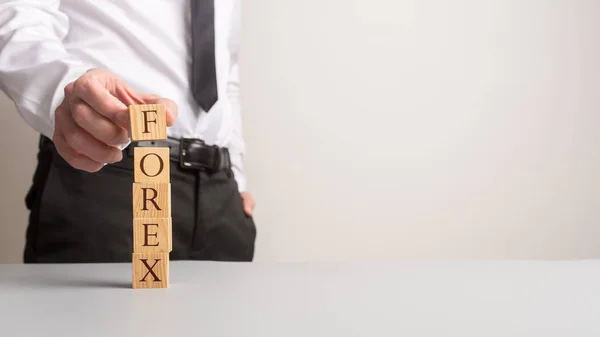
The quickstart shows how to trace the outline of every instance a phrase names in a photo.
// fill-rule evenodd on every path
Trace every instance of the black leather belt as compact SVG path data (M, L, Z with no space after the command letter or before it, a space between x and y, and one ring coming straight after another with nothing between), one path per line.
M133 156L134 147L169 147L171 160L179 163L181 168L188 169L193 169L211 172L215 172L230 169L231 165L230 157L228 149L212 145L207 145L203 140L192 138L175 139L169 138L165 140L132 142L127 149L129 155Z

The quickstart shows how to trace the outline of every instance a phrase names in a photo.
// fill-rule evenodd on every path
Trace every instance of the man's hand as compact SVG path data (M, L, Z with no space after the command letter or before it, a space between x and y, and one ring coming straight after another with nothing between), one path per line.
M58 152L69 164L75 168L90 172L97 172L107 163L114 163L122 160L122 153L118 146L126 144L129 140L130 126L128 105L135 104L165 104L167 108L167 126L171 126L174 122L178 112L176 104L172 101L153 95L141 95L136 93L108 70L102 69L94 69L88 71L75 81L67 85L64 90L65 97L55 113L55 128L53 140Z
M243 203L243 207L244 211L248 216L252 216L253 211L255 207L255 202L253 196L248 192L241 192L241 195Z

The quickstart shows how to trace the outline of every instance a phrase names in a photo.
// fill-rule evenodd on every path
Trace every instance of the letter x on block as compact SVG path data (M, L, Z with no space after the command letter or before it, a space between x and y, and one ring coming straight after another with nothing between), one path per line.
M163 140L167 138L166 125L166 107L162 104L140 104L129 106L131 129L131 137L133 141L152 140Z
M132 257L133 269L132 267L133 277L133 288L167 288L169 281L169 253L133 253Z

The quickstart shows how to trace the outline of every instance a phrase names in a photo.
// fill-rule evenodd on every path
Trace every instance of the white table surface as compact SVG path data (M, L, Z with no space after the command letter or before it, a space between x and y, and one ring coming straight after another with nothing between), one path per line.
M169 289L131 289L131 264L46 265L0 265L0 336L103 336L208 336L304 336L455 336L459 337L532 336L548 337L555 336L600 336L600 261L472 261L349 263L252 264L171 261L171 284Z

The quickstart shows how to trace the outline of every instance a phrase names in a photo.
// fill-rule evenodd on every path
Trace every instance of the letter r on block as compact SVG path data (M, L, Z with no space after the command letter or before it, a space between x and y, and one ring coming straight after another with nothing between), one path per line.
M133 218L166 218L171 217L171 183L133 183Z

